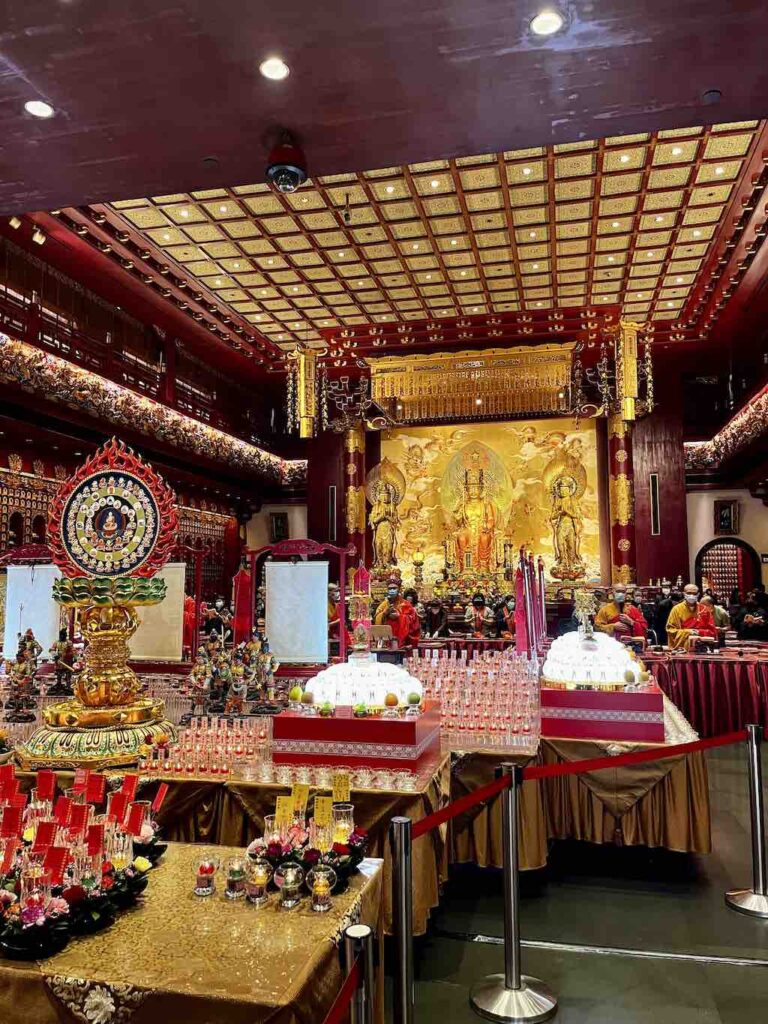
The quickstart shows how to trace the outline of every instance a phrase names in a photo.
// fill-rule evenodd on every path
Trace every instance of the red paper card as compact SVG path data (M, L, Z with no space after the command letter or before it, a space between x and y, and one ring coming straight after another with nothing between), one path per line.
M32 849L35 851L47 850L54 842L58 825L55 821L49 820L43 820L38 823L35 838Z
M61 847L51 846L46 853L43 865L44 871L50 872L51 880L51 884L55 885L61 882L68 851L67 847Z
M17 843L15 838L5 840L2 857L0 864L0 874L5 875L10 871L17 849Z
M53 801L56 790L56 776L53 771L46 769L40 769L37 774L37 782L36 787L38 800L47 801Z
M87 823L88 816L90 809L89 805L84 803L73 803L70 808L69 821L69 829L78 833L84 831Z
M0 836L7 837L14 837L20 835L21 829L23 807L7 806L3 808L2 817L0 820Z
M114 817L118 824L122 824L123 820L125 816L128 803L128 797L122 792L112 793L110 798L108 810L110 815Z
M144 820L146 810L145 805L138 803L131 803L125 825L125 831L134 836L140 835L141 830Z
M0 765L0 785L15 779L15 766L11 763L7 763Z
M11 798L9 802L12 807L24 809L26 807L28 794L15 793Z
M121 792L126 795L128 802L132 802L135 798L139 780L139 776L135 774L127 774L124 778L123 783L121 788Z
M63 826L67 826L69 821L70 812L72 804L70 799L60 795L54 806L54 818L58 825Z
M104 846L104 824L95 824L88 827L87 832L87 846L89 856L95 856L101 854Z
M105 789L106 779L104 775L98 774L92 774L88 777L85 793L87 802L95 804L103 802L105 795Z
M160 809L167 794L169 787L169 783L161 783L151 805L153 813L157 813Z
M90 770L83 768L77 768L75 772L73 788L75 792L83 792L86 788L88 779L90 775Z

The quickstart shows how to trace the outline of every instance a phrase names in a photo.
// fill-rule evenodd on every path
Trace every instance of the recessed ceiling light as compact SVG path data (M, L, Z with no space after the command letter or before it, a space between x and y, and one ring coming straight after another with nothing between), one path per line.
M613 256L609 256L608 258L608 262L612 263L615 262L615 258Z
M274 264L274 260L270 258L270 259L267 260L268 265L272 265Z
M441 182L437 179L432 179L430 183L431 187L434 188L438 188Z
M529 237L534 238L536 237L536 231L532 231L529 233Z
M432 279L432 275L431 274L427 274L426 276L426 280L430 280Z
M613 221L612 223L612 227L615 228L619 228L620 226L620 222L618 221Z
M364 285L364 281L360 280L362 281L358 281L358 286L362 286Z
M532 266L533 271L534 270L538 270L539 269L539 265L538 263L534 263Z
M47 119L53 117L55 110L50 104L42 100L30 100L24 103L24 110L30 115L40 119Z
M668 301L667 304L668 307L672 307L673 306L673 302L672 301Z
M239 262L235 262L232 267L236 270L240 269L240 264Z
M472 312L474 313L478 312L478 307L473 307Z
M466 271L462 270L460 276L466 276Z
M390 185L388 185L385 190L387 194L392 194L394 191L394 186Z
M482 399L478 397L478 398L475 399L475 404L478 406L482 404Z
M180 216L185 218L189 216L189 212L187 209L183 209L181 210L180 211Z
M414 243L412 246L413 250L417 250L419 247L418 243Z
M221 206L220 204L219 211L222 213L226 213L228 209L226 205L222 204Z
M647 254L648 258L652 258L655 255L653 251L649 251Z
M295 293L298 292L298 288L297 287L293 287L292 291Z
M220 286L221 284L222 283L220 278L218 278L215 280L215 284L216 286Z
M163 236L163 240L167 241L170 240L170 234L168 233L164 233Z
M683 277L679 276L676 279L676 283L680 284L683 283Z
M644 293L637 293L637 296L635 296L639 299L641 299L644 297L643 294Z
M529 167L525 167L521 170L524 176L529 176L532 172L531 168Z
M628 163L630 158L628 154L624 153L620 155L620 162L623 163Z
M723 174L725 169L721 166L717 166L715 169L715 174L719 176Z
M457 240L452 238L450 244L453 246L457 245Z
M679 156L683 153L682 147L678 146L674 146L671 151L673 156Z
M561 13L554 9L545 9L535 16L530 23L530 29L535 35L542 36L549 36L558 32L562 27L564 23L564 19Z
M267 291L266 289L262 289L261 294L262 296L266 296L267 295Z
M542 307L543 303L542 302L538 302L536 303L537 307Z
M338 252L338 256L340 257L344 257L345 253L343 250Z
M277 81L285 79L289 75L290 70L287 64L279 57L271 57L264 60L259 67L260 73L265 77L271 80Z
M657 215L655 219L655 223L660 223L664 221L664 216L662 215Z
M701 231L697 229L696 228L693 232L693 236L696 237L700 237L701 233Z

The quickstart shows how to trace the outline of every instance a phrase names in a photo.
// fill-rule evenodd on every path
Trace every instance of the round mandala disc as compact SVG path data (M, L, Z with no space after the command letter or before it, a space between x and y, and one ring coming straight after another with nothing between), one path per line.
M139 478L128 472L98 472L80 481L66 500L61 520L61 540L69 558L86 574L97 576L116 576L135 572L151 556L158 539L160 528L158 508L153 494Z

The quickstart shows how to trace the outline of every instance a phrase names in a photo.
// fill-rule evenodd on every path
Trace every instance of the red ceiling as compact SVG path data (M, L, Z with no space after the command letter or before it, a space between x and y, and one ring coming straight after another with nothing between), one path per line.
M312 171L323 174L700 123L764 117L768 111L768 63L765 59L768 7L763 0L677 0L603 0L599 3L562 3L572 19L567 33L548 40L533 40L526 30L530 17L545 5L539 0L389 0L267 3L262 0L177 0L172 5L144 0L26 0L4 6L0 62L4 90L0 104L0 212L17 212L261 180L268 135L277 124L291 127L305 143ZM294 69L287 82L269 83L258 74L259 61L278 51ZM59 111L51 121L36 121L22 112L23 101L41 96ZM716 88L723 94L717 106L705 106L702 94ZM206 157L217 158L213 170L203 164Z

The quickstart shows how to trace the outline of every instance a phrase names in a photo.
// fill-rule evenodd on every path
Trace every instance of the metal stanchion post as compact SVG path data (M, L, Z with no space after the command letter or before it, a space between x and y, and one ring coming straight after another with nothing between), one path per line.
M519 800L522 781L522 770L520 766L507 763L500 766L499 773L512 775L514 781L502 794L502 815L504 870L504 940L505 972L487 977L473 986L470 995L470 1004L477 1014L486 1019L507 1024L519 1023L534 1024L550 1019L557 1012L557 999L544 983L521 973L520 929L519 922Z
M361 976L350 1007L350 1024L373 1024L374 982L373 951L373 938L371 928L365 925L354 925L347 928L344 934L347 969L349 973L356 959L360 957L360 966Z
M392 858L392 907L396 962L395 967L394 1002L394 1024L413 1024L414 1016L413 920L412 893L412 819L405 817L393 817L390 828L390 839Z
M747 915L766 918L768 914L768 874L766 858L766 841L761 749L764 733L763 727L758 725L748 725L747 751L751 822L753 873L753 885L751 889L734 890L726 893L725 898L726 903L731 909Z

